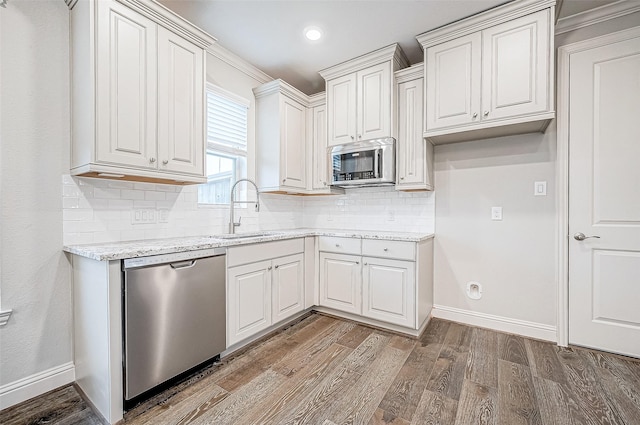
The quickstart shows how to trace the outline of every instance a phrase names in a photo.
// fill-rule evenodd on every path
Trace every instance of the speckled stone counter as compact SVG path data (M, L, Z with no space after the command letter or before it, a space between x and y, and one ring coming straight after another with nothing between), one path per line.
M282 230L241 233L234 235L218 235L157 239L93 244L64 246L62 250L66 252L100 261L106 261L180 252L190 251L257 243L310 236L328 236L418 242L432 238L434 234L422 233L398 232L385 232L361 230L326 229L292 229L290 230Z

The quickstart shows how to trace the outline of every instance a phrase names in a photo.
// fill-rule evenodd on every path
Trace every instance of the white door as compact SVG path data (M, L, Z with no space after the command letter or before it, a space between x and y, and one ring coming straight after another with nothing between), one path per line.
M361 284L362 280L361 273L360 256L328 253L320 252L320 305L355 314L361 314Z
M482 52L482 119L486 120L518 116L524 114L529 114L548 110L548 97L549 13L548 9L493 27L482 32L483 47Z
M424 106L423 97L423 78L410 81L399 83L397 87L398 107L398 139L396 148L397 156L397 165L398 179L396 183L396 189L419 189L428 187L426 171L425 151L428 143L423 138L423 127L422 123Z
M415 328L415 262L363 257L363 316L412 328Z
M480 121L481 61L481 35L479 32L428 48L426 53L426 131Z
M640 86L640 33L635 38L570 54L569 159L569 343L634 356L640 358ZM588 239L581 240L580 234L584 234Z
M96 118L97 124L97 162L152 169L157 168L156 133L157 48L156 43L158 25L152 21L126 7L115 2L102 1L96 3L99 13L98 23L97 50Z
M204 176L204 131L203 127L204 115L204 71L203 58L204 54L202 49L169 31L160 27L158 31L158 164L159 170Z
M303 253L293 255L273 260L272 281L272 309L273 323L283 320L304 309L304 272Z
M365 140L388 137L391 137L391 65L387 63L377 65L373 66L357 73L357 102L356 106L357 124L357 140Z
M330 146L355 141L356 125L356 74L353 73L348 75L327 81L327 108L328 142Z
M271 294L270 290L271 284L271 261L264 261L241 266L233 267L228 269L227 295L227 315L228 319L227 328L227 347L255 334L271 325Z
M328 159L329 153L327 149L327 134L326 111L326 106L324 105L312 108L312 123L313 127L312 134L313 157L312 170L312 189L325 189L330 183L329 179L330 173L328 166Z
M281 180L283 185L302 189L306 189L306 128L305 124L306 116L306 108L302 105L284 96L281 96L281 132L282 136L280 152L281 156Z

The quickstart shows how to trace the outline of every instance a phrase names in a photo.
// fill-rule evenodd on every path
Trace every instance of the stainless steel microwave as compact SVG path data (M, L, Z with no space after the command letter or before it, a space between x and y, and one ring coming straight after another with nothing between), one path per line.
M391 185L395 183L395 140L390 138L353 142L335 146L330 150L330 162L332 166L332 185L342 187Z

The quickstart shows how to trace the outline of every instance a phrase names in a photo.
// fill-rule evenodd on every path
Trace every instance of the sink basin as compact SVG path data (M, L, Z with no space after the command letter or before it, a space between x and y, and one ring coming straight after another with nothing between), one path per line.
M251 238L270 236L278 234L274 232L256 232L254 233L227 234L210 236L213 238L228 240Z

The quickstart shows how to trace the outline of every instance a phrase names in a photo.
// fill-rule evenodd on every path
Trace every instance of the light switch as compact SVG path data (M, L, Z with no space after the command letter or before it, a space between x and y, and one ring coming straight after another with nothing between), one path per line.
M492 207L491 212L491 219L495 221L501 221L502 219L502 207Z
M546 196L547 194L547 182L545 181L538 181L534 182L534 195L537 196Z

